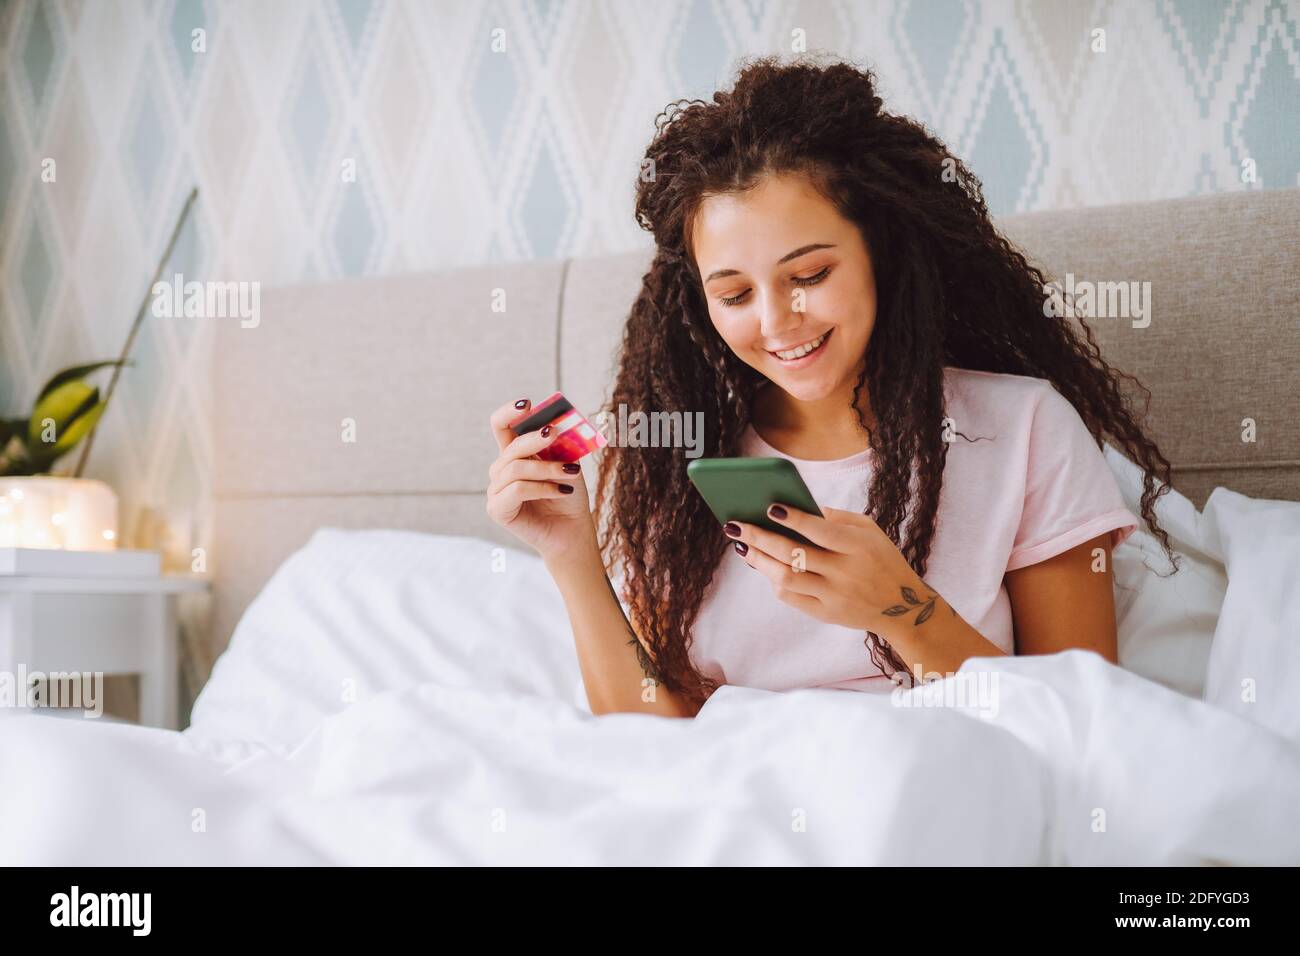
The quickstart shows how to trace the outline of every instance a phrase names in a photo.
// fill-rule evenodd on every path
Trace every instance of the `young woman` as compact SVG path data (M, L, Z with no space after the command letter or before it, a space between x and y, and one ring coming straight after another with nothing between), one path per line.
M670 107L661 117L638 184L636 216L658 247L626 326L611 408L705 413L707 456L780 456L792 459L825 515L821 518L777 504L769 514L813 542L797 553L786 537L736 522L721 528L686 477L683 448L609 448L601 460L596 496L599 532L578 467L533 458L554 436L544 431L515 439L506 426L529 402L503 406L491 419L502 452L491 468L486 510L542 555L567 604L591 711L693 716L717 685L731 683L777 690L811 686L872 690L955 672L967 658L1087 649L1117 661L1111 550L1137 528L1100 450L1106 436L1145 471L1142 513L1172 559L1167 534L1156 526L1153 505L1169 481L1169 464L1145 435L1120 386L1124 375L1103 362L1090 329L1081 338L1069 319L1045 316L1045 277L993 228L977 179L917 122L884 112L871 74L846 64L782 63L763 57L742 70L732 91ZM618 567L622 599L607 578L607 565Z

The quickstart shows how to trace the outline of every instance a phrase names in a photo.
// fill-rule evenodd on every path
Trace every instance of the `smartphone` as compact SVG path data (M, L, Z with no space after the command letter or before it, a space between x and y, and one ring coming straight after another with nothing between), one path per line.
M537 458L548 461L575 462L596 449L606 447L609 441L558 391L525 412L508 426L517 437L551 425L560 433L552 443L537 454Z
M742 457L738 458L700 458L687 465L687 475L719 521L723 523L734 520L756 525L806 544L812 543L791 529L772 521L767 515L767 508L774 503L782 503L817 516L823 516L793 463L787 459L772 457Z

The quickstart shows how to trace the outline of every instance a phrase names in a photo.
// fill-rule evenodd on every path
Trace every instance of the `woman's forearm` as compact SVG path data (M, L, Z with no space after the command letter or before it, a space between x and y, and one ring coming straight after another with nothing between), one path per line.
M622 712L643 713L674 717L693 717L698 709L681 695L663 688L643 669L636 644L639 640L615 596L597 550L579 556L547 562L547 566L561 593L570 619L584 685L592 712L597 715Z

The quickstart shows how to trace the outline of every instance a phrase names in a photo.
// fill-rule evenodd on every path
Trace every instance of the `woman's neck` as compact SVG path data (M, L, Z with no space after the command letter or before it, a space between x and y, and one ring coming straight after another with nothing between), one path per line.
M756 396L752 425L763 440L778 450L794 458L809 460L837 460L859 453L868 447L868 436L859 423L852 407L853 382L846 387L816 401L801 401L792 397L777 385L768 383L761 387ZM875 425L865 387L860 397L866 424Z

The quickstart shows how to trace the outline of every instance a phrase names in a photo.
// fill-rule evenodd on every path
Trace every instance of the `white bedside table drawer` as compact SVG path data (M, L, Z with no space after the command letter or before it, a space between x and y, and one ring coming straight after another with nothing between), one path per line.
M30 595L31 619L27 634L32 635L25 650L29 669L35 669L31 662L39 660L41 670L78 670L111 673L136 673L152 663L146 638L169 623L166 619L171 601L164 595L67 595ZM6 599L16 599L17 595L0 595L0 609Z
M19 577L0 577L0 670L69 674L139 674L140 724L171 729L179 727L178 642L175 597L178 593L206 590L206 582L197 579L165 578L148 581Z

